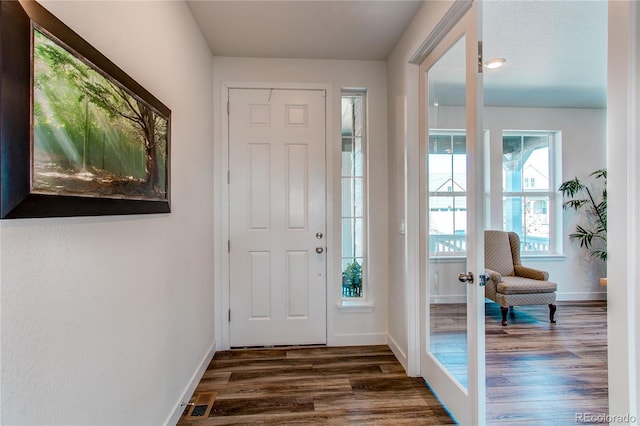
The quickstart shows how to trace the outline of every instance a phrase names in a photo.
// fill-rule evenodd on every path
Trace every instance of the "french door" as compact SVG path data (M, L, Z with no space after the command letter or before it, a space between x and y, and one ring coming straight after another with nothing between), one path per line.
M460 424L476 425L485 423L484 325L483 248L484 210L483 205L484 179L482 150L482 67L478 41L481 28L478 2L474 2L466 13L437 44L420 65L421 175L421 231L420 370L422 376Z

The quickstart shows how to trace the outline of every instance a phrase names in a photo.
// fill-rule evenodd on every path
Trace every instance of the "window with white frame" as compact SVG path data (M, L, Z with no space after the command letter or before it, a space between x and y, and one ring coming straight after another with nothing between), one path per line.
M367 144L366 135L366 93L362 91L343 91L341 98L342 112L341 127L342 131L341 168L341 184L342 250L341 254L342 266L342 298L363 298L365 292L366 262L366 228L366 148Z
M428 162L429 214L429 249L431 255L461 255L466 252L467 220L467 201L466 186L467 182L466 163L466 132L461 130L429 130Z
M522 253L539 254L552 254L557 252L557 242L555 238L560 226L560 214L555 214L559 204L556 189L559 184L556 180L560 174L555 171L560 164L559 132L545 132L537 131L525 132L503 131L503 142L502 178L503 182L503 230L515 232L520 236Z

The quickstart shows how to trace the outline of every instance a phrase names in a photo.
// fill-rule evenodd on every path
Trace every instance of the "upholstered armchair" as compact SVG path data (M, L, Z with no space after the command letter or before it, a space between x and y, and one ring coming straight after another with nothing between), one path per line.
M520 257L520 240L517 233L491 230L486 230L485 235L485 266L487 278L485 290L485 297L494 301L500 305L503 326L507 325L507 311L515 306L547 304L549 308L549 318L551 323L556 323L554 317L556 310L556 296L557 284L548 280L549 276L548 272L523 266Z

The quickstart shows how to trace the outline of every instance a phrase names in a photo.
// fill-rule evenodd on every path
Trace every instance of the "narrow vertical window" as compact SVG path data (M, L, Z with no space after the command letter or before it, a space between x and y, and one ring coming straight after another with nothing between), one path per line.
M342 298L364 298L364 285L366 274L366 215L365 187L366 183L366 144L365 107L366 103L365 92L343 92L341 99L342 116L341 125L342 133L341 146L341 185L342 249L341 257L342 263Z

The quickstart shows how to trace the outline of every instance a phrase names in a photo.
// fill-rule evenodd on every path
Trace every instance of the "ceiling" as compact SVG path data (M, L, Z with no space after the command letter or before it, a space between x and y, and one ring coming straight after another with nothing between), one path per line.
M506 66L496 70L487 70L484 77L486 105L507 106L605 108L606 99L607 2L602 0L537 1L517 0L484 0L483 5L484 48L485 58L506 57ZM334 0L316 1L298 0L280 1L214 0L210 1L187 1L192 13L215 56L280 58L386 60L423 2L391 0ZM449 90L450 104L460 103L462 89L444 73L438 77ZM449 69L460 67L461 63L451 63ZM440 104L448 102L443 95Z
M277 58L382 60L386 59L421 5L421 1L250 1L241 0L228 1L188 1L189 6L214 55L219 56Z

